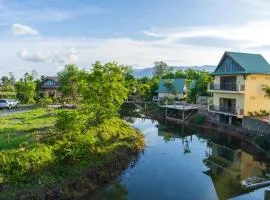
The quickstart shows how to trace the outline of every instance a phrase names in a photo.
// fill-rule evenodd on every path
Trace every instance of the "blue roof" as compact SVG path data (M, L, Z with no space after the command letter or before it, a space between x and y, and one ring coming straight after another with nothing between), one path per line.
M186 83L185 79L161 79L160 81L158 90L155 92L166 93L172 93L176 92L179 93L183 93L184 91L185 81ZM166 87L166 85L164 83L167 81L172 81L172 86L174 87L170 88Z
M218 68L222 62L225 58L227 56L234 60L237 63L245 70L241 72L232 72L228 74L270 74L270 66L269 64L264 58L261 54L240 53L236 52L225 52L219 64L216 69L218 69ZM221 72L216 72L216 70L215 69L214 75L217 74L225 74Z

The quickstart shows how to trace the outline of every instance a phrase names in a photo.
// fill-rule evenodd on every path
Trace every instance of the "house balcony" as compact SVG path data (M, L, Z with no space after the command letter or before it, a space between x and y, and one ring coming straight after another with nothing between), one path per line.
M208 107L208 111L211 112L223 114L228 115L235 116L239 118L242 118L244 115L244 109L236 109L235 107L231 107L216 105L209 105Z
M245 85L243 84L216 84L213 83L209 84L208 88L210 92L226 92L224 93L228 92L237 93L241 92L239 93L245 92Z

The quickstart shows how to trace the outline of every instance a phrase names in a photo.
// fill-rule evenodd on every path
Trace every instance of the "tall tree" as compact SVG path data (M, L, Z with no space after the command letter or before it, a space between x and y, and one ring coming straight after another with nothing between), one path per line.
M158 61L160 62L154 62L153 73L154 76L162 77L168 70L169 69L168 65L164 62L162 61Z
M3 76L1 79L1 91L8 92L14 92L15 90L14 86L16 82L16 80L13 74L13 73L10 72L8 76Z
M80 85L83 80L82 76L83 76L84 71L79 69L79 67L73 64L70 64L66 65L63 71L58 73L58 75L60 86L60 91L62 92L63 96L71 98L73 102L76 102L79 95L79 93Z
M17 94L17 98L23 103L33 103L36 101L34 100L36 93L36 81L35 83L33 76L32 77L31 73L26 73L24 76L24 78L17 82L15 85L16 90Z
M84 111L87 111L89 116L89 123L99 123L106 119L116 116L120 108L124 101L127 97L128 93L128 89L126 88L125 81L125 76L126 70L125 66L119 65L115 62L103 64L98 62L92 65L92 70L87 77L87 81L86 86L83 91L83 98L85 103L85 107Z

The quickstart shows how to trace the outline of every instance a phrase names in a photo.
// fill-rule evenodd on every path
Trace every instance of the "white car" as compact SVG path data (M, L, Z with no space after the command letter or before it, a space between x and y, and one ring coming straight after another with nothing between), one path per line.
M17 100L2 99L0 99L0 108L5 108L9 109L13 108L17 108L19 103Z

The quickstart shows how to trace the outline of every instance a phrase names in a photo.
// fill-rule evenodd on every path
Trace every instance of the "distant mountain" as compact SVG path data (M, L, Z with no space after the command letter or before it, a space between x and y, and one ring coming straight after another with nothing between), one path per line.
M205 65L203 66L177 66L173 67L174 69L174 71L180 70L184 70L191 69L203 71L202 70L209 72L213 72L215 70L216 66L209 65ZM153 75L153 68L143 68L141 69L134 69L134 76L138 78L145 77L143 76L152 77Z

